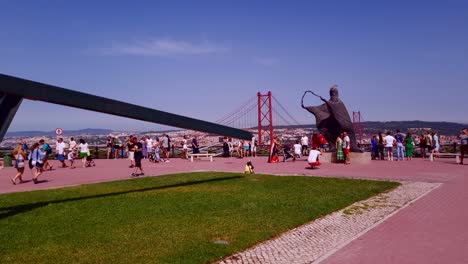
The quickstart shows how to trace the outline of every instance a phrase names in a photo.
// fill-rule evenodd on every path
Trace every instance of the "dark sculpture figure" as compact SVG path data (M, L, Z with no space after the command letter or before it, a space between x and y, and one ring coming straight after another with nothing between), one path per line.
M357 146L355 135L349 113L344 104L339 97L337 86L335 85L330 88L330 100L327 100L316 94L311 91L306 91L302 98L302 107L307 110L315 116L317 128L322 135L324 135L329 144L332 149L335 149L335 143L338 136L343 132L347 132L351 142L351 152L362 152ZM311 93L321 99L325 103L318 106L304 106L303 99L307 93Z

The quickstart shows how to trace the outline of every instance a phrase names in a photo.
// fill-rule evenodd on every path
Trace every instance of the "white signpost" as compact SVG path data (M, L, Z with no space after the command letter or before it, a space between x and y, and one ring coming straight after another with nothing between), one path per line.
M63 129L61 128L57 128L56 127L55 132L57 136L61 136L63 133Z

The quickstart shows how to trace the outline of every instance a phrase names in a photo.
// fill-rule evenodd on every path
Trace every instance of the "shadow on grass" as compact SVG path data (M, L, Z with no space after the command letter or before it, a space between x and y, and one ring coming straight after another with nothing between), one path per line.
M114 196L132 193L143 192L155 190L159 190L193 185L202 184L204 183L231 180L243 178L243 176L232 176L228 177L223 177L203 180L186 182L182 183L174 184L163 186L135 189L125 191L110 193L100 194L88 196L79 197L57 200L47 201L34 203L21 205L6 207L0 207L0 220L6 218L19 214L23 213L46 206L50 204L54 204L84 200Z

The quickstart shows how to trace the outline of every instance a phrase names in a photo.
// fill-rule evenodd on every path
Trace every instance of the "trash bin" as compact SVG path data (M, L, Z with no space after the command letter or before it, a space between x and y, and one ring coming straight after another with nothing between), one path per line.
M3 166L6 167L12 167L12 157L9 155L5 155L3 158Z

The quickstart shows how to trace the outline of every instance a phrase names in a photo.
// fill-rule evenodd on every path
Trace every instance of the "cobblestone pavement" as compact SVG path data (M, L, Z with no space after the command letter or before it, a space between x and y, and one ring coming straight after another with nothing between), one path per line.
M364 201L358 202L346 208L301 226L283 234L277 238L262 243L248 250L229 257L218 264L251 263L273 263L277 264L310 263L318 262L326 257L349 242L355 239L366 231L383 221L390 215L417 198L423 196L441 184L435 183L409 182L403 182L401 186L391 192L379 194Z

